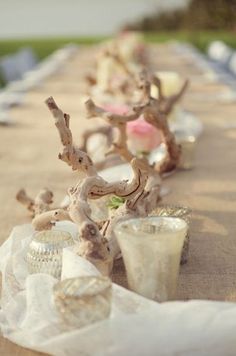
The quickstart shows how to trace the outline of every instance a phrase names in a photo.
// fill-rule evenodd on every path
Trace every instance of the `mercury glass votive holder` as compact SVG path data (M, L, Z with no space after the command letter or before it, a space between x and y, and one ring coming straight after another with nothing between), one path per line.
M191 214L192 212L190 208L184 206L176 205L159 205L148 215L150 216L154 216L171 217L175 217L183 219L187 224L187 230L186 235L184 239L184 242L181 254L181 259L180 263L183 264L187 263L189 251L190 231L190 224Z
M55 305L64 323L69 326L76 328L80 328L95 322L100 321L109 317L111 309L112 289L112 285L111 281L108 277L100 276L85 276L67 279L66 279L57 283L53 288Z
M70 233L64 231L54 230L46 230L35 233L31 242L30 242L26 258L28 266L29 273L45 273L49 274L58 279L61 277L62 263L62 256L63 248L71 246L75 243Z
M147 298L160 302L171 300L175 298L177 283L178 279L181 253L187 229L187 224L183 219L168 217L147 217L128 220L116 225L115 232L122 254L126 270L129 288L135 292Z
M178 165L178 168L185 170L190 170L194 168L195 155L196 145L196 139L194 136L188 135L176 134L176 139L177 143L181 145L181 154L180 161Z

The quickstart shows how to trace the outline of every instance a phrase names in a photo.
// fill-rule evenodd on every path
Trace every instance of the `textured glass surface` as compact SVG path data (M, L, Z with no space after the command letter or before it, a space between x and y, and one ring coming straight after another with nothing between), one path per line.
M177 217L182 219L186 221L188 227L184 241L184 243L181 256L181 264L182 264L186 263L188 259L189 247L190 233L190 229L191 209L187 207L175 205L160 205L154 210L149 214L150 216Z
M177 142L181 145L181 156L179 166L179 168L186 170L192 169L194 166L195 153L196 143L196 139L192 136L184 136L180 134L176 134L176 138Z
M71 235L67 232L60 231L56 230L49 230L47 231L42 231L35 234L29 246L27 254L27 258L28 268L30 273L46 273L51 275L56 278L60 278L61 274L62 264L62 254L63 248L68 247L74 244L74 241Z
M54 298L56 306L64 322L73 327L81 327L109 317L111 308L112 286L111 280L106 277L87 276L87 277L70 278L57 283L54 287Z
M131 219L119 224L115 227L115 231L125 264L128 282L130 289L146 297L160 302L174 299L175 295L179 271L180 258L184 240L187 229L187 224L183 219L168 217L149 217L143 218Z

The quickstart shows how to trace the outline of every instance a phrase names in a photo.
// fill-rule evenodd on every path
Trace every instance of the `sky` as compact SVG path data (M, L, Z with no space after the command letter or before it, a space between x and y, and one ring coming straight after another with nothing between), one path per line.
M0 0L0 38L19 38L47 36L72 36L95 35L109 35L115 32L126 22L139 18L146 14L151 13L156 9L160 10L169 7L183 6L188 0Z

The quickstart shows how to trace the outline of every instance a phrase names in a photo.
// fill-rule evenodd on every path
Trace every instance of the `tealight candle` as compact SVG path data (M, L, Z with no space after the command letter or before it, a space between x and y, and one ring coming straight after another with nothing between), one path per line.
M102 320L109 317L111 309L112 285L111 281L109 278L101 276L85 276L74 278L66 279L57 283L54 287L54 299L56 307L64 323L72 327L80 328L92 323Z
M122 253L126 270L129 288L142 296L161 302L174 299L175 295L179 271L180 259L182 249L187 230L187 224L183 219L168 217L148 217L146 218L138 218L125 221L117 225L114 230Z

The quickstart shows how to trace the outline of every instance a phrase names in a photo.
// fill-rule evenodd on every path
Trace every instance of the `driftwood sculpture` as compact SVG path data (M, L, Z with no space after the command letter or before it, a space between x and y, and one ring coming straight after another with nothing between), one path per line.
M146 74L142 73L140 78L141 82L140 88L142 89L142 100L141 104L135 106L130 113L123 115L113 114L95 105L93 101L90 99L85 103L88 115L88 118L96 117L100 117L106 120L112 127L116 127L118 130L118 135L109 153L117 153L126 161L130 162L134 157L129 151L127 147L127 143L126 126L127 122L138 119L141 114L146 121L158 129L162 131L168 154L165 159L161 164L158 163L155 168L158 172L163 173L171 171L177 167L180 159L181 151L181 147L176 142L174 134L170 131L168 123L168 116L172 111L175 104L183 95L188 85L188 81L185 82L179 93L170 97L166 97L163 95L161 82L158 78L153 76L149 81ZM159 93L159 98L155 98L151 97L151 83L157 86Z
M159 199L160 180L156 181L154 185L148 178L150 174L150 168L145 159L131 158L131 165L134 173L134 177L130 182L124 181L113 183L109 183L99 176L89 156L78 148L73 142L72 134L70 130L69 123L70 117L59 109L52 97L45 102L55 119L55 124L59 133L63 147L63 151L59 154L59 158L65 162L75 170L85 173L85 178L79 181L77 185L69 189L70 204L67 210L57 210L44 212L36 217L38 228L41 222L43 229L53 227L53 221L69 219L76 223L79 228L80 243L77 248L77 253L88 259L98 267L102 273L108 273L111 269L113 259L119 254L119 249L113 233L113 228L114 224L121 220L136 216L146 216L156 205ZM96 222L92 220L89 199L98 199L103 196L112 194L122 198L126 201L121 207L116 210L114 214L108 221L102 222Z
M70 203L67 209L56 209L50 210L52 201L52 193L47 190L42 190L35 199L29 198L24 191L20 191L17 196L20 201L33 213L34 217L32 223L36 230L44 230L51 229L57 221L64 220L70 220L78 225L80 242L75 248L77 253L90 261L104 274L109 274L113 264L113 259L117 257L120 251L113 232L114 225L118 222L132 217L147 216L156 206L159 200L160 184L159 174L150 166L145 158L141 159L132 156L127 147L119 148L119 142L117 142L118 152L129 160L133 171L133 179L129 181L120 181L113 183L109 183L99 176L95 167L88 154L79 149L74 143L69 124L70 120L69 115L62 112L58 107L51 96L45 101L55 120L55 124L58 130L63 147L63 151L57 156L63 161L67 163L72 169L84 174L84 178L79 180L77 185L69 189L68 192L70 199ZM111 214L108 220L104 221L94 221L91 216L90 199L98 199L108 195L114 195L121 198L124 203ZM122 129L124 119L117 121L117 125ZM130 120L136 112L130 114Z
M43 230L52 228L58 220L70 220L76 223L79 228L80 244L76 247L77 253L94 263L101 272L107 274L111 271L113 259L119 254L119 247L113 234L114 226L117 222L133 217L146 216L156 207L160 198L160 179L159 174L170 170L177 166L180 154L180 147L176 144L175 139L168 126L167 117L176 101L182 96L186 88L187 82L176 96L165 98L162 93L160 80L153 77L151 81L146 79L145 74L142 78L142 93L143 99L142 103L136 106L126 115L113 114L95 105L91 99L85 103L89 117L99 116L105 119L112 127L117 127L118 136L113 140L110 152L117 154L131 164L134 175L132 180L113 183L109 183L99 176L97 170L88 154L77 147L74 143L69 124L70 118L68 114L62 112L51 97L45 102L55 119L55 124L58 130L63 147L63 151L57 156L69 165L72 169L84 174L84 178L79 180L77 185L69 189L70 203L67 209L57 209L51 210L52 193L47 190L42 190L35 199L29 198L23 189L18 193L17 198L31 211L34 218L32 222L36 230ZM164 136L168 151L168 156L156 170L150 165L145 157L137 158L128 150L126 136L126 122L137 119L142 114L145 120L162 131ZM124 199L124 203L105 221L94 221L91 216L90 199L97 199L109 195L114 195ZM155 83L159 90L159 99L151 98L150 92L151 83Z

